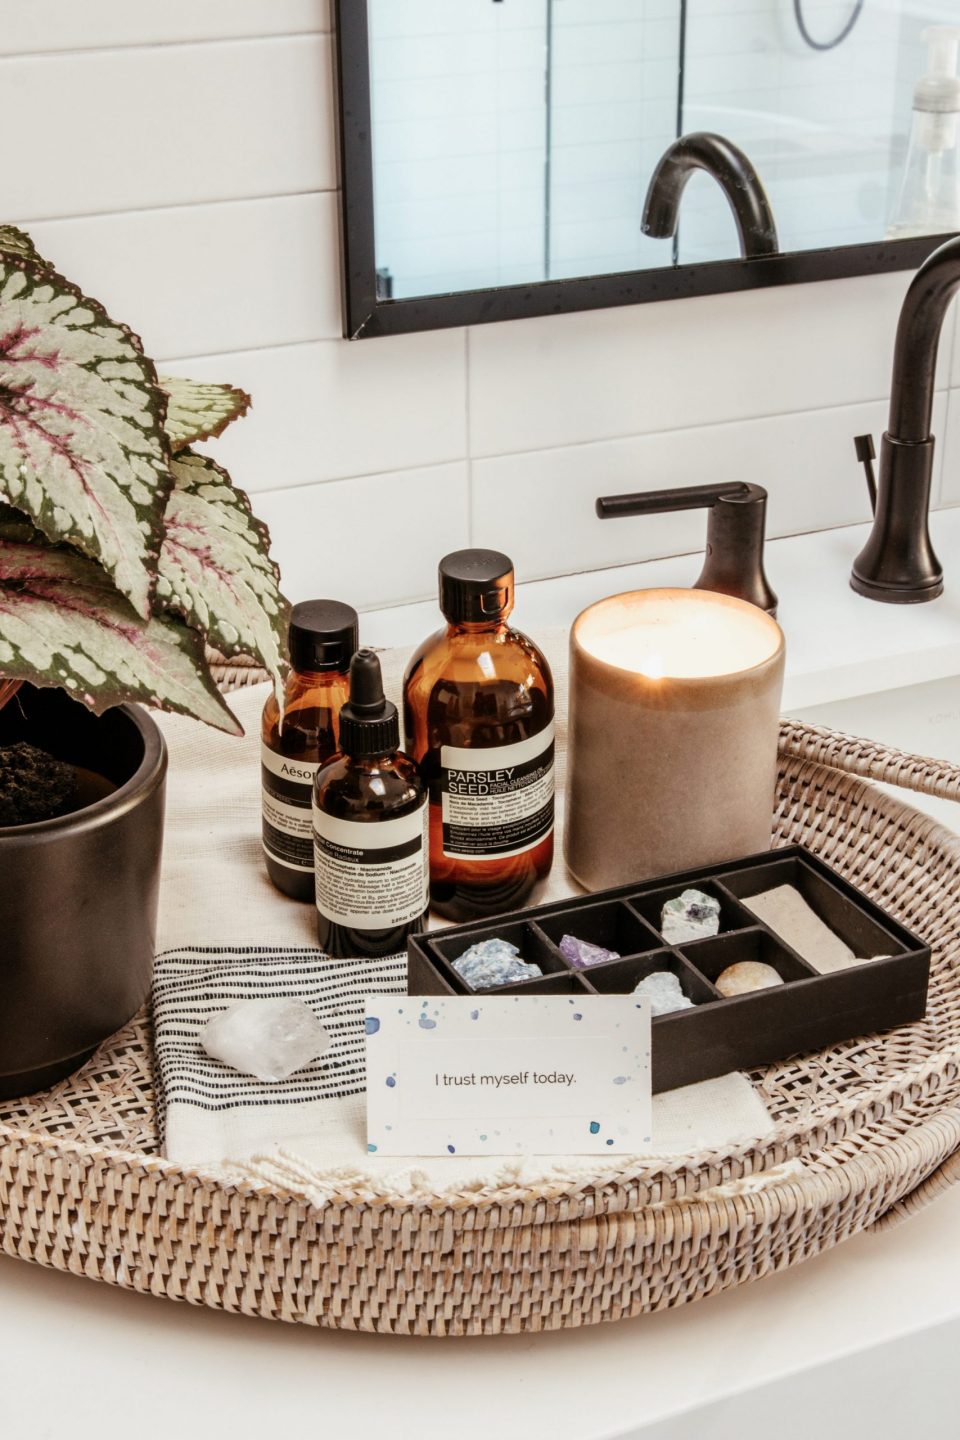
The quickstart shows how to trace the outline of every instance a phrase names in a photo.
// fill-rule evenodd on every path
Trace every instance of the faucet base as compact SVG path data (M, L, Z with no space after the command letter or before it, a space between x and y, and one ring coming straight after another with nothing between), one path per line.
M943 593L943 578L932 581L929 585L905 588L900 586L884 584L864 579L852 571L850 579L850 587L857 593L871 600L895 604L913 604L922 603L936 599Z
M852 565L851 585L855 592L871 600L896 604L923 603L937 598L943 591L943 570L931 543L928 526L935 442L932 436L917 442L903 442L887 434L883 435L874 522L868 540Z

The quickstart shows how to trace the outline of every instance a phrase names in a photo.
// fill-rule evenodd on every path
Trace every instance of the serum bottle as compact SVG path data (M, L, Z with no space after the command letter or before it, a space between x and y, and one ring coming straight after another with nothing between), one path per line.
M291 899L314 901L314 863L311 814L314 778L318 768L337 751L339 712L348 695L348 664L358 645L358 616L349 605L323 599L296 604L292 611L288 638L291 668L285 683L282 713L272 693L263 709L261 741L262 810L262 840L267 871L274 885Z
M431 905L440 915L459 921L516 908L549 872L553 856L554 794L554 687L547 660L530 639L507 624L514 600L513 563L501 552L472 549L448 554L439 565L440 607L448 624L420 646L407 668L403 689L406 748L418 763L429 788Z
M404 952L409 934L425 927L429 904L427 798L416 764L400 750L398 709L384 697L380 663L373 650L359 650L350 664L350 698L340 711L340 753L316 772L313 805L315 888L320 946L330 957L381 957Z

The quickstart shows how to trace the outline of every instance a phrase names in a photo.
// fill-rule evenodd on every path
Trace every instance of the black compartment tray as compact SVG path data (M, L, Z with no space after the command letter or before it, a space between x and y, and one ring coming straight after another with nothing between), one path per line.
M416 995L631 993L639 980L654 970L672 970L695 1007L653 1018L653 1091L668 1090L737 1070L761 1066L867 1034L920 1020L925 1013L931 949L803 846L791 846L738 860L414 936L408 944L408 992ZM779 885L792 885L833 932L865 963L825 975L816 971L741 902ZM517 945L523 958L541 965L542 977L475 993L451 965L473 942L499 935ZM662 904L688 886L703 890L721 901L721 922L718 936L670 946L658 931ZM713 982L728 965L755 958L775 967L785 984L729 998L721 997ZM581 970L571 965L557 948L565 931L619 953L622 959Z

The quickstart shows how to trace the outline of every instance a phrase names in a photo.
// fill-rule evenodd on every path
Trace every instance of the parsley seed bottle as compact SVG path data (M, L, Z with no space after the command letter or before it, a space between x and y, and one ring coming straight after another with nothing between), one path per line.
M314 901L314 864L311 810L316 769L337 751L339 712L348 695L348 664L358 645L358 616L353 607L325 598L294 605L288 635L291 668L285 683L282 713L272 693L263 710L261 741L262 804L262 840L267 871L274 885L285 894L301 901Z
M317 771L313 804L315 883L319 944L330 957L376 958L404 952L409 933L425 928L429 903L428 868L427 794L416 765L400 748L398 709L384 696L379 659L372 650L359 650L350 664L350 696L340 713L340 753Z
M548 663L533 641L507 624L515 600L513 563L502 552L472 549L446 555L439 565L440 607L448 624L421 645L408 666L403 687L406 748L420 766L429 789L431 907L442 916L456 920L492 915L521 905L549 871L553 860L554 794L554 687Z

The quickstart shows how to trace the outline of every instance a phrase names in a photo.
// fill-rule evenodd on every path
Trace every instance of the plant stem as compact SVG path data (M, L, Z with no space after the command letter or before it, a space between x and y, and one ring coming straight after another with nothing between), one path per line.
M23 682L17 679L0 679L0 710L4 707L8 701L14 697L20 688Z

